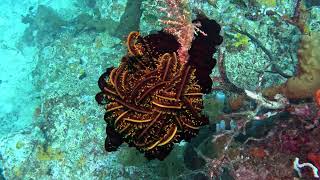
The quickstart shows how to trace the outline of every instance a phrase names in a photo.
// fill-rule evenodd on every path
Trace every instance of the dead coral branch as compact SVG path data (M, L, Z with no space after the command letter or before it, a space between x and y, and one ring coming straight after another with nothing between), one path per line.
M288 79L289 78L293 76L287 74L282 71L280 67L276 64L277 60L276 59L272 54L270 50L269 50L264 46L262 42L255 37L249 33L247 31L236 28L233 28L235 31L246 36L260 48L267 56L271 64L271 73L277 73L283 77Z
M238 87L233 83L230 81L228 77L226 71L225 62L225 53L220 47L219 51L219 55L217 64L220 77L216 77L212 78L214 82L219 82L220 84L220 86L216 86L211 89L213 90L224 90L235 93L239 94L243 94L244 92L244 90Z

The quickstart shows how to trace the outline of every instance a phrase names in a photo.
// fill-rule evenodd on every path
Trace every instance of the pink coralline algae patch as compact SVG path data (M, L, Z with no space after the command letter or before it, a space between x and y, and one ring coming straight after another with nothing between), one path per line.
M280 135L279 140L281 142L281 146L279 150L285 153L299 153L304 146L306 144L310 142L309 137L310 136L302 136L297 132L296 131L292 132L288 131L290 132L282 132L284 133Z
M316 153L309 153L308 156L308 160L310 160L319 170L320 168L320 152Z

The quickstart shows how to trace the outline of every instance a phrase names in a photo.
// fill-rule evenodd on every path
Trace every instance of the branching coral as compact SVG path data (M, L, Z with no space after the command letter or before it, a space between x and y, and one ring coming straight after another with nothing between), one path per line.
M167 25L167 26L164 30L169 33L174 35L177 39L181 46L178 51L178 56L180 61L185 62L187 61L189 55L188 52L189 48L190 50L192 39L193 41L194 33L193 35L194 28L193 24L191 22L191 13L186 1L176 0L165 0L165 1L167 5L165 8L160 8L160 11L166 12L168 17L164 20L161 19L160 22Z

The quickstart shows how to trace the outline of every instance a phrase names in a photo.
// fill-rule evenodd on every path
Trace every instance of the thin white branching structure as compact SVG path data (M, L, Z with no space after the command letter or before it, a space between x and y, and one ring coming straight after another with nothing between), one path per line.
M302 176L301 171L300 169L306 167L308 167L312 169L313 174L315 178L320 178L319 175L319 171L313 164L309 163L304 163L300 164L299 162L299 158L297 156L294 161L293 166L294 170L296 170L300 178Z
M270 111L264 114L254 116L254 119L257 120L262 120L278 114L278 113L283 111L289 104L289 102L287 98L280 94L278 94L273 98L277 101L272 101L267 99L262 96L262 93L258 92L248 91L250 90L245 90L246 95L250 98L254 100L258 105L255 111L255 115L256 114L260 111L261 108L271 109L276 111Z

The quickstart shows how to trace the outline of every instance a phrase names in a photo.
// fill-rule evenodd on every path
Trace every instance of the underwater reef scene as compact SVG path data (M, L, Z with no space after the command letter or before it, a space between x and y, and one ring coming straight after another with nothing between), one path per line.
M265 180L320 179L320 0L36 0L5 0L0 5L0 60L0 180L19 179L83 179L134 180L138 179L163 180L215 180Z

